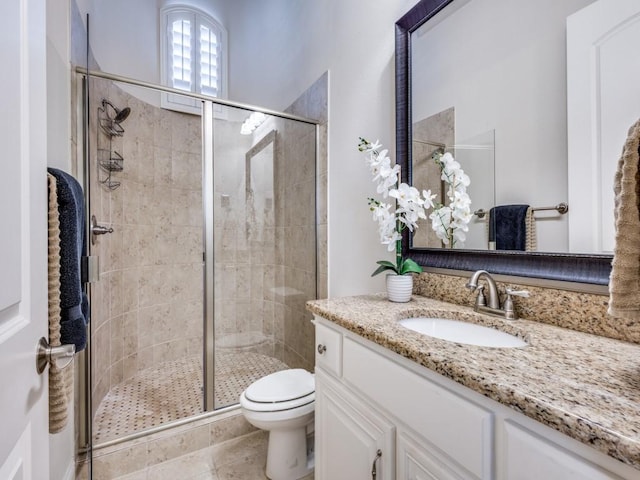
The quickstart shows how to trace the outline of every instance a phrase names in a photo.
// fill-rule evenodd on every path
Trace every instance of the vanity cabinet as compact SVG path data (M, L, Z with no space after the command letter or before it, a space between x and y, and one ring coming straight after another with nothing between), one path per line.
M424 379L408 369L404 369L350 336L346 336L317 319L316 324L316 480L391 479L492 479L490 441L492 437L492 412ZM376 476L372 476L372 468L377 461ZM382 454L376 461L378 448Z
M392 479L413 480L495 479L499 480L640 479L639 471L488 398L332 323L316 316L316 480ZM371 476L374 465L376 476Z
M329 435L323 435L316 439L316 452L322 452L322 457L328 460L320 464L316 463L316 479L363 479L390 480L394 478L394 451L395 427L389 420L325 376L320 370L316 374L316 385L320 385L319 393L316 393L316 430L332 433Z

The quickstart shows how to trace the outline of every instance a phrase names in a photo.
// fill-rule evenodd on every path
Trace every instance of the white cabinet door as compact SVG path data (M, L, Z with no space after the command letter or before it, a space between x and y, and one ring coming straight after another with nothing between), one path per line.
M420 441L407 432L398 432L397 439L397 480L459 480L464 478L464 475L456 473L448 466L437 457L431 449L426 449L423 442Z
M390 480L394 479L395 461L394 427L390 422L368 406L345 392L343 387L332 388L333 381L319 369L316 373L316 415L315 424L316 446L316 480ZM339 394L337 388L341 390Z
M343 376L344 382L375 403L381 410L393 415L397 425L405 425L429 441L431 449L436 452L452 466L457 465L467 471L466 478L493 480L493 413L470 399L425 378L401 366L368 347L346 336L343 342Z
M507 480L612 480L622 478L557 445L522 426L507 419L504 423L505 448L502 452L502 465L500 478Z
M47 215L46 144L46 59L45 0L1 0L0 17L4 22L0 31L0 64L4 67L0 79L0 112L0 143L2 147L2 184L0 188L0 385L0 479L5 480L49 480L49 444L47 410L48 389L47 374L39 376L36 371L36 345L40 336L47 336Z

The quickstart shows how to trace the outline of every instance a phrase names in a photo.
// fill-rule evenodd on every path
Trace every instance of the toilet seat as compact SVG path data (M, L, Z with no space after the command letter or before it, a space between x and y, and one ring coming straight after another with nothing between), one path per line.
M307 396L315 391L315 386L314 375L303 369L290 369L276 372L262 378L251 384L245 391L245 395L247 399L253 402L264 403L272 403L293 400Z
M314 375L303 369L291 369L277 372L264 377L251 384L241 395L240 400L241 406L248 410L259 412L283 411L301 407L315 402L315 380Z

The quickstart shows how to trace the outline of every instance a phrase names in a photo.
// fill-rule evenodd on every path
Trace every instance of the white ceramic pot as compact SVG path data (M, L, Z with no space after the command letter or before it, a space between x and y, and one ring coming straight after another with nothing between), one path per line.
M403 303L410 301L412 293L413 283L413 275L409 274L406 275L386 274L386 287L389 301Z

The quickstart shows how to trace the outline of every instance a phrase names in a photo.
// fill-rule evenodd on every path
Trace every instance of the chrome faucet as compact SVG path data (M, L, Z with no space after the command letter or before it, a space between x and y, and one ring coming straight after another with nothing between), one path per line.
M507 319L517 319L513 304L512 296L529 297L529 292L525 290L519 291L510 289L506 289L507 296L502 309L500 306L500 302L497 285L492 276L486 270L478 270L472 274L466 286L470 290L474 291L479 290L474 307L475 311L503 317ZM484 291L484 286L478 284L479 280L484 277L488 286L488 300L485 296Z
M483 287L478 285L478 282L482 276L485 278L489 289L488 293L489 297L488 302L488 307L494 309L499 309L499 297L496 283L492 276L486 270L478 270L472 274L469 281L465 286L472 291L479 290L479 292L476 301L476 307L481 306L487 306Z

